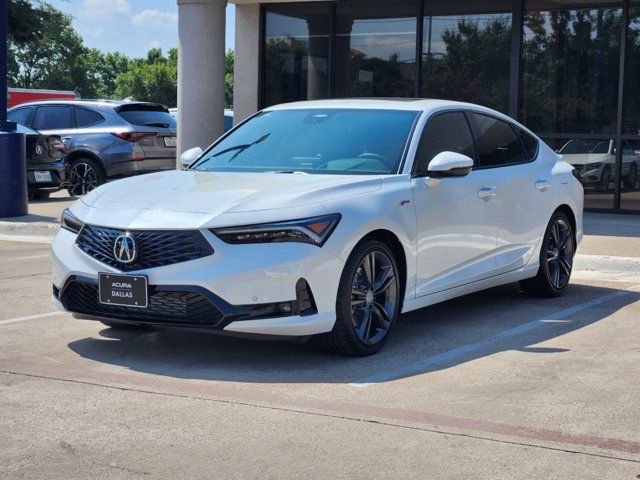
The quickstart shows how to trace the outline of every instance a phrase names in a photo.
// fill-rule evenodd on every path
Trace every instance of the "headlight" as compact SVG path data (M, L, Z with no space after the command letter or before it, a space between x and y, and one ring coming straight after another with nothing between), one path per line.
M61 227L76 234L79 233L83 226L82 222L75 217L70 211L69 209L65 209L62 214L61 219Z
M597 162L595 163L590 163L586 165L586 168L587 170L598 169L602 167L602 163L601 162Z
M292 242L313 244L321 247L336 227L341 218L341 214L332 214L322 216L298 220L244 226L219 228L210 230L224 242L231 244L270 243Z

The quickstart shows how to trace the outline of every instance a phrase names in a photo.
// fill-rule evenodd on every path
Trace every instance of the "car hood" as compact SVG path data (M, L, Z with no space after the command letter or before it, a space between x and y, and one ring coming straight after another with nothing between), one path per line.
M586 154L561 154L564 160L573 165L582 165L600 162L601 163L608 163L613 164L615 156L608 154Z
M312 212L313 208L302 208L315 205L318 213L326 213L321 205L323 201L349 197L380 189L383 181L381 176L335 175L256 173L229 173L182 171L170 171L133 177L111 182L98 188L81 199L82 206L74 210L79 214L83 211L90 215L92 223L107 225L114 223L109 219L122 219L145 218L145 225L138 225L141 229L154 217L154 224L166 223L162 219L169 219L178 228L183 225L181 220L192 219L188 223L206 224L217 217L232 213L237 218L262 218L266 215L247 215L252 213L273 210L282 210L285 216L294 209ZM136 228L127 221L127 227Z

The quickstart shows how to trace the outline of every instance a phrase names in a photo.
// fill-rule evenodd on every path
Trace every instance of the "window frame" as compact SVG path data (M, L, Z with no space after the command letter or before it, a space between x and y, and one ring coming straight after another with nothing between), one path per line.
M75 127L73 128L80 129L89 128L104 122L105 118L101 113L95 110L82 106L74 105L73 108L74 109L73 116ZM78 110L84 110L89 112L94 113L100 117L100 120L93 123L81 126L78 125L76 112Z
M422 178L427 175L420 175L417 173L417 169L419 161L418 154L420 146L423 136L433 120L439 116L454 113L461 113L466 121L473 143L474 157L472 159L474 162L474 166L472 170L476 169L478 162L477 158L478 156L478 151L475 138L475 132L465 109L461 108L447 108L449 109L439 110L431 114L426 121L420 133L417 138L417 144L410 174L411 178Z
M34 123L40 109L44 109L52 107L58 107L60 106L70 108L71 112L71 126L64 128L46 129L42 129L46 131L55 130L67 130L76 129L75 109L74 105L66 104L52 104L50 105L38 105L32 119L32 127L37 131L41 130L34 127L33 123Z
M476 155L477 158L474 170L482 170L509 167L512 166L522 165L535 162L537 160L539 151L539 140L534 136L537 142L536 154L531 160L529 157L525 146L512 121L506 120L490 113L469 109L467 112L468 120L472 125ZM474 119L473 114L485 116L504 123L508 125L518 140L526 160L524 161L507 163L498 165L488 165L484 166L480 165L479 136L478 126Z

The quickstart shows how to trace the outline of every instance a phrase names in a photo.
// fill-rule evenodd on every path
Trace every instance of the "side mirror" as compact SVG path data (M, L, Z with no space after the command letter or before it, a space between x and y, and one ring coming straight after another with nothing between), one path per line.
M198 147L194 147L182 153L180 157L180 163L182 168L186 168L194 162L203 152L202 148Z
M462 177L468 175L471 171L474 165L474 161L470 157L454 152L448 151L444 151L435 156L430 162L428 172L428 176L435 179L454 177Z

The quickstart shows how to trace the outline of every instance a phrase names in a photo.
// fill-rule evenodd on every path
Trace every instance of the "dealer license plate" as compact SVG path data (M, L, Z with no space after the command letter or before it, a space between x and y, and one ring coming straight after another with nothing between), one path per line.
M106 273L99 273L99 295L100 303L110 305L144 308L148 306L148 294L147 277L139 275L126 275Z

